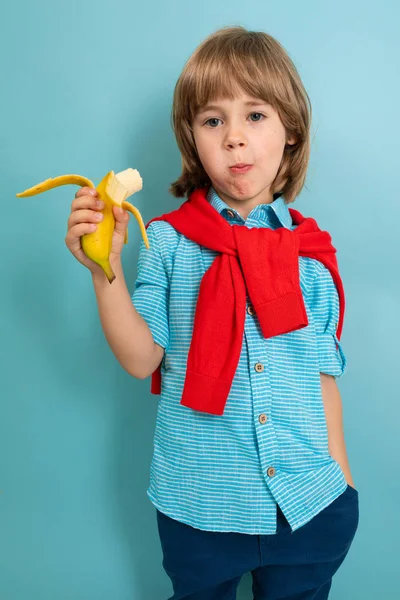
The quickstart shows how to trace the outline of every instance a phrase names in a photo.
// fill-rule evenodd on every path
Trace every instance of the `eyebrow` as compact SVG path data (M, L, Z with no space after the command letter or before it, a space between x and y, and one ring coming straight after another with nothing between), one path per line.
M203 108L201 108L198 112L198 114L203 114L203 113L208 111L209 110L218 110L222 108L221 106L208 104ZM268 104L264 102L254 101L247 101L246 103L245 101L245 106L265 106Z

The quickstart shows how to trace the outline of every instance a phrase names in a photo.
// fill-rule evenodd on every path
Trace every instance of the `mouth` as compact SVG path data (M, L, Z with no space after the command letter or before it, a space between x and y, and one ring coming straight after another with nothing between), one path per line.
M251 169L253 165L248 164L244 163L238 163L228 168L233 173L243 173L247 172Z

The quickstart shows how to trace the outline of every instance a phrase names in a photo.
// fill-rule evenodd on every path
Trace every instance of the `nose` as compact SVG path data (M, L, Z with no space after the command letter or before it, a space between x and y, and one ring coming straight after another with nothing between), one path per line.
M245 142L238 140L230 140L226 143L226 147L229 149L233 149L239 147L245 147L247 144Z
M244 133L240 129L236 127L237 128L230 128L226 135L225 140L225 147L230 150L239 147L243 147L247 146L247 140Z

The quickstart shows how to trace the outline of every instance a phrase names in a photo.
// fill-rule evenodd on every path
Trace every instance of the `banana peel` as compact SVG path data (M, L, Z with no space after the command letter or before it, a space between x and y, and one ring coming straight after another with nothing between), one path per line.
M82 187L86 186L97 190L100 198L104 202L103 217L95 232L84 234L81 238L82 248L86 256L101 267L110 283L116 278L109 260L115 223L112 207L117 206L132 213L138 222L146 248L150 247L145 227L139 210L126 200L130 196L142 188L142 178L137 170L129 168L116 174L112 171L108 172L95 189L94 182L87 178L73 173L48 179L15 195L20 198L33 196L60 186L72 184ZM128 243L128 230L126 229L124 244Z

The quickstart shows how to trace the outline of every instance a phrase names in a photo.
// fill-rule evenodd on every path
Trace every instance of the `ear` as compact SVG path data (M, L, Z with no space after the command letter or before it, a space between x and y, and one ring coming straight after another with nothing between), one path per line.
M290 136L286 141L286 145L293 145L297 142L297 138L294 136Z

